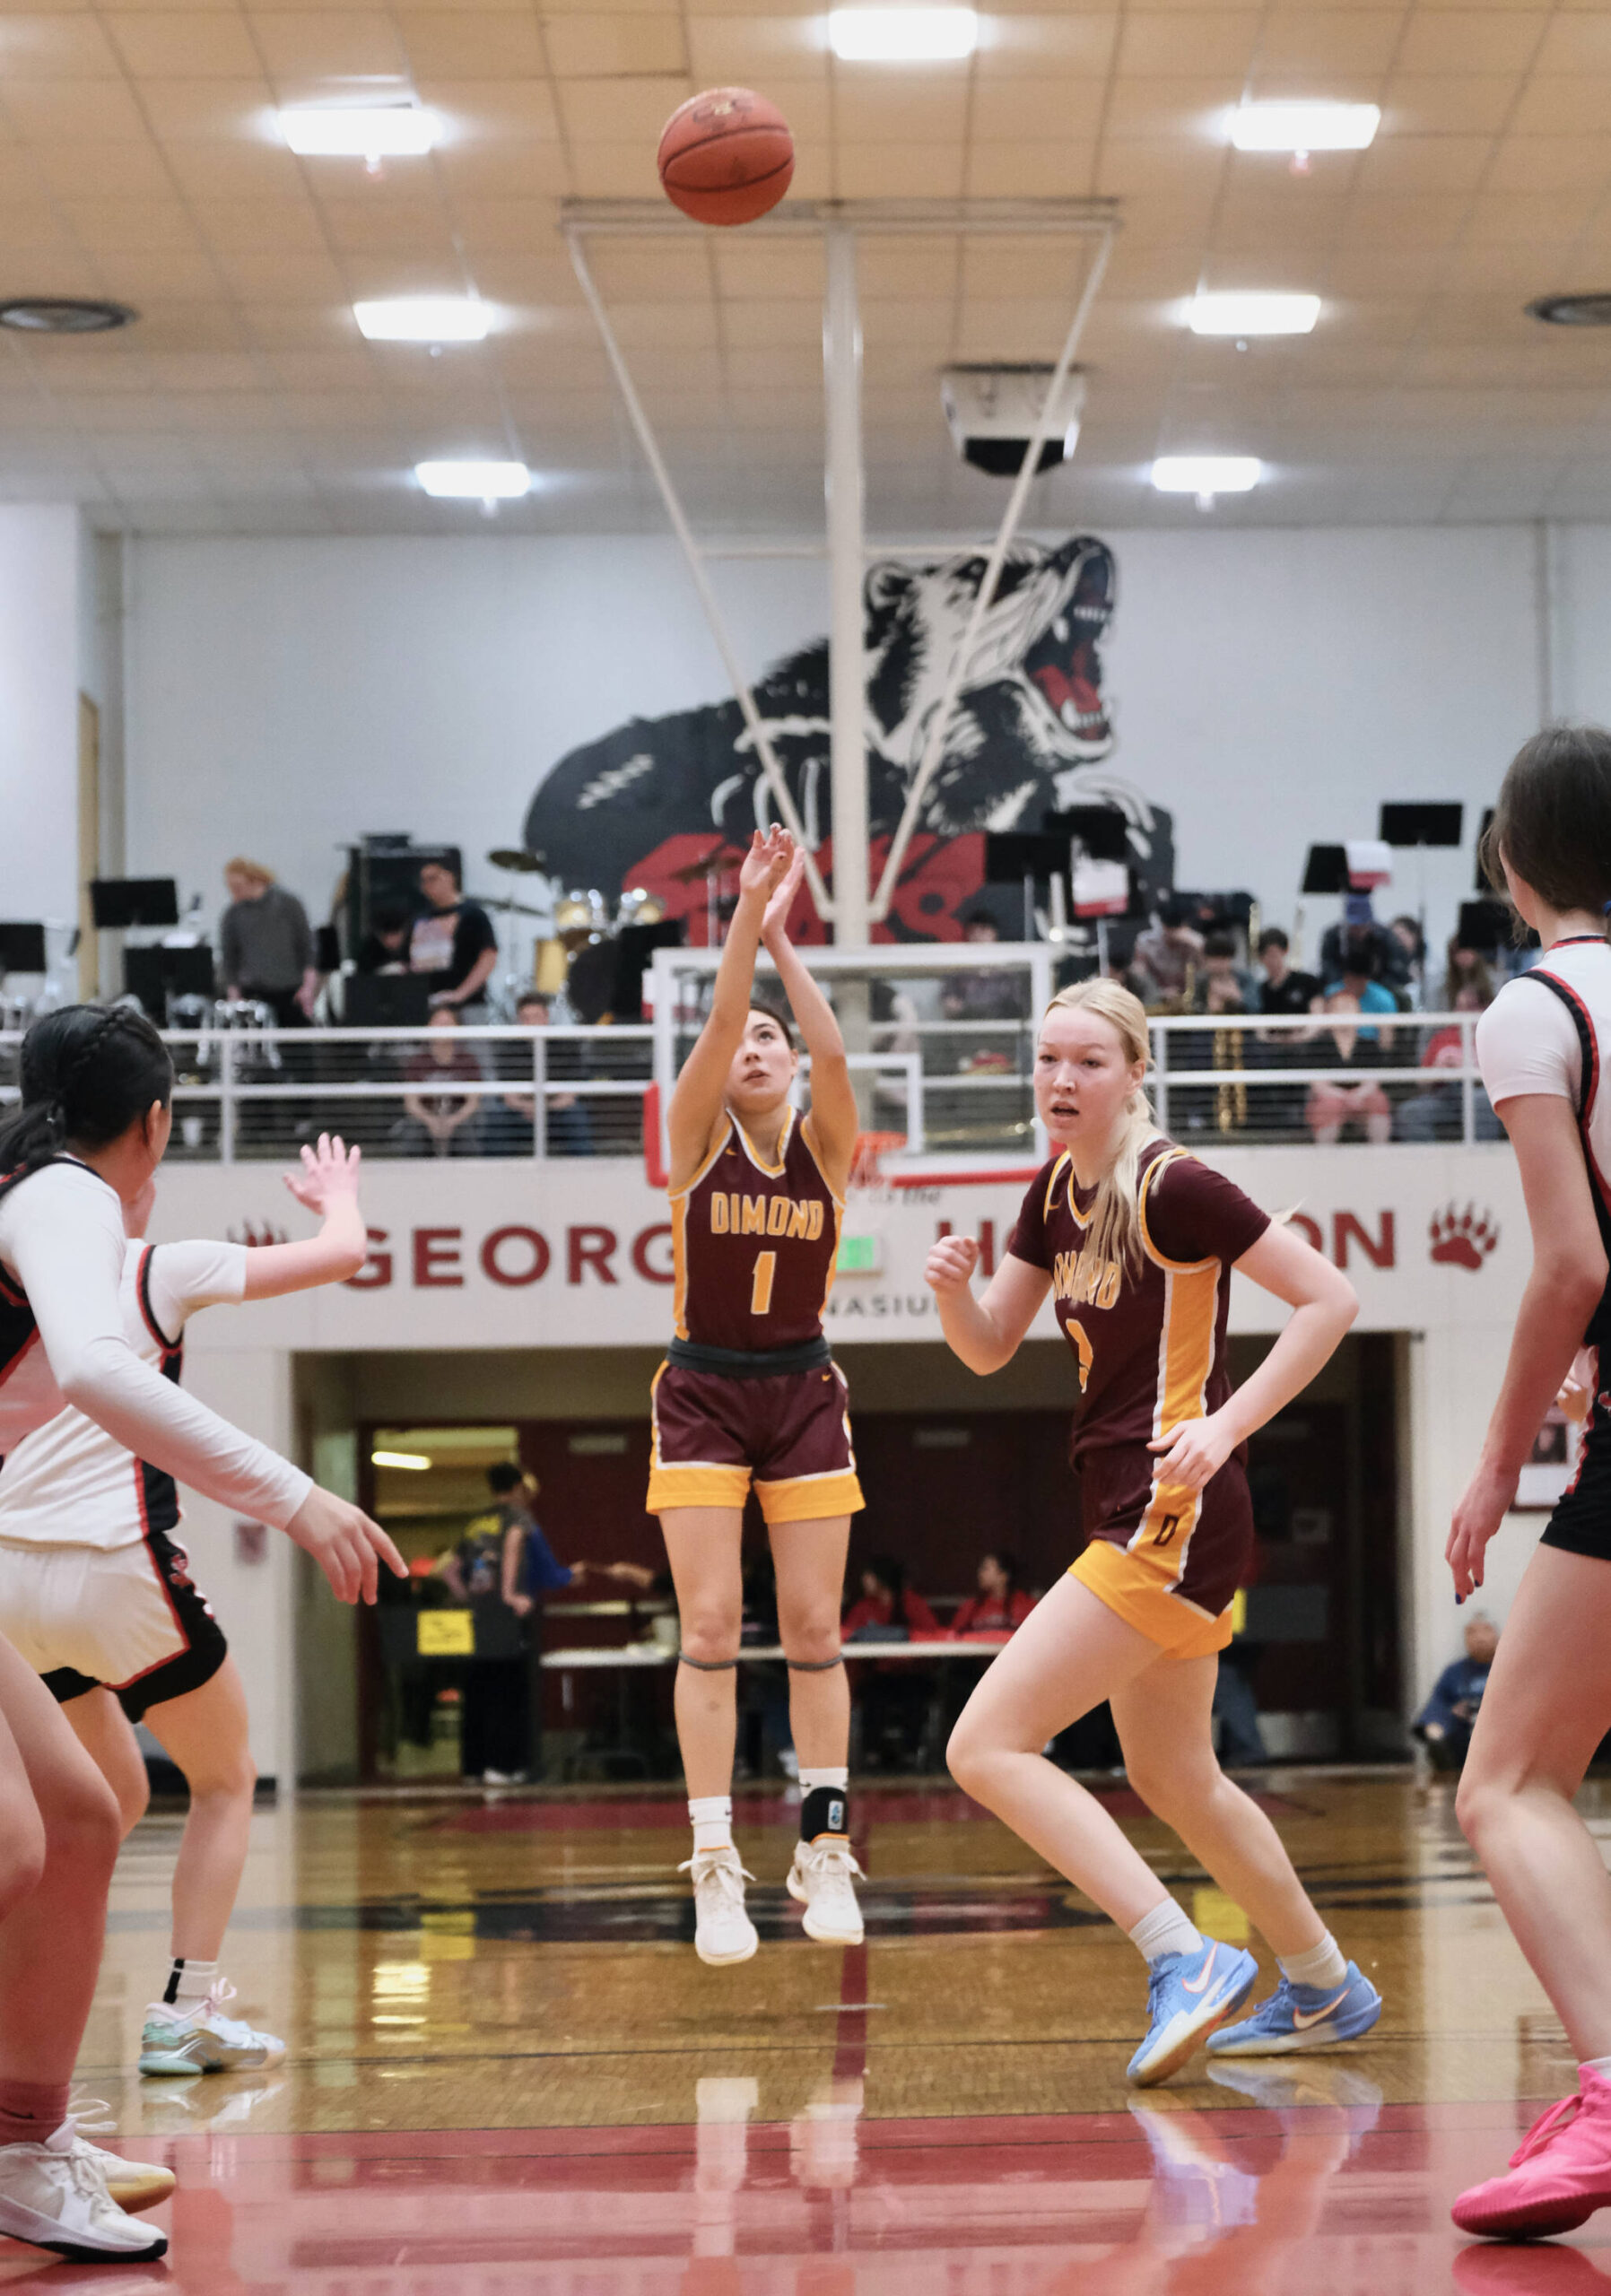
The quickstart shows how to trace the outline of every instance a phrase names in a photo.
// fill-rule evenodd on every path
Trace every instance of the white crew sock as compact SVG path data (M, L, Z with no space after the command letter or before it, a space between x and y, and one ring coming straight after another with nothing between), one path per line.
M693 1830L693 1849L696 1856L703 1852L732 1848L732 1804L729 1795L689 1799L688 1809Z
M835 1767L801 1768L798 1774L798 1781L803 1796L819 1788L836 1789L842 1793L848 1791L849 1770L847 1764Z
M199 2007L217 1979L218 1965L216 1961L175 1958L170 1964L170 1970L161 1997L162 2005L186 2015Z
M1292 1983L1311 1988L1334 1988L1342 1987L1346 1979L1346 1962L1333 1936L1328 1931L1319 1944L1302 1954L1290 1957L1277 1956L1278 1965L1285 1978Z
M1170 1898L1159 1904L1128 1932L1129 1937L1150 1964L1171 1954L1199 1952L1206 1941L1178 1903Z
M1611 2081L1611 2057L1600 2057L1581 2062L1579 2066L1580 2073L1593 2073L1604 2080Z

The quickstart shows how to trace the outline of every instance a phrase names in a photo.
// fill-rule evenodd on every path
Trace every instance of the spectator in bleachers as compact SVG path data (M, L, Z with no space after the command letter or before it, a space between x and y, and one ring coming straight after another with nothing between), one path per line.
M1352 1082L1342 1076L1312 1083L1308 1093L1306 1118L1317 1144L1333 1144L1340 1139L1345 1123L1361 1121L1370 1143L1386 1143L1391 1136L1391 1110L1380 1081L1362 1078ZM1305 1044L1306 1065L1342 1070L1379 1065L1380 1046L1366 1040L1366 1031L1357 1024L1361 1000L1352 988L1340 986L1325 995L1322 1010L1339 1018L1317 1031Z
M387 907L375 910L370 930L361 944L355 956L355 970L366 975L406 973L410 969L410 938L413 918L410 911L400 907Z
M1390 920L1389 931L1404 952L1408 971L1406 984L1415 1006L1421 1006L1424 996L1426 945L1424 933L1417 919L1405 913Z
M1441 1008L1448 1011L1462 1009L1458 1001L1459 990L1467 987L1475 988L1482 999L1478 1009L1485 1010L1496 992L1493 971L1484 954L1462 941L1458 929L1447 944L1444 978L1440 996Z
M480 904L464 898L457 875L445 862L431 861L422 865L418 881L427 909L414 919L409 938L409 970L431 977L431 1004L451 1006L467 1020L482 1019L485 988L497 964L497 942L492 921Z
M1195 980L1193 1002L1195 1010L1223 1013L1244 1012L1253 1007L1254 984L1238 962L1238 944L1234 934L1217 930L1206 936L1203 946L1203 962Z
M977 972L955 972L946 977L940 998L942 1012L950 1020L1006 1020L1023 1017L1025 987L1022 978L1007 971L983 970ZM978 946L999 944L1002 935L997 920L988 909L977 908L965 912L962 919L964 940Z
M1150 1006L1189 1003L1204 952L1204 939L1189 922L1185 905L1172 894L1163 903L1158 922L1136 938L1131 965L1147 984L1145 1001Z
M862 1760L865 1766L895 1769L910 1767L920 1749L925 1724L937 1686L932 1670L904 1659L884 1659L855 1669L862 1724ZM861 1573L861 1596L844 1616L840 1633L847 1647L859 1640L924 1640L939 1635L938 1622L926 1600L908 1588L906 1568L893 1557L875 1557Z
M1499 1632L1486 1615L1478 1613L1467 1621L1464 1632L1465 1656L1443 1669L1432 1693L1412 1727L1412 1734L1427 1746L1434 1770L1455 1771L1461 1770L1497 1649Z
M1421 1091L1401 1103L1395 1111L1394 1136L1400 1141L1424 1142L1460 1138L1463 1128L1462 1086L1457 1080L1436 1083L1429 1079ZM1464 1064L1465 1051L1460 1026L1451 1023L1433 1032L1421 1052L1422 1070L1459 1070ZM1474 1085L1476 1136L1485 1141L1502 1137L1502 1128L1480 1083ZM1476 1013L1485 1009L1480 988L1468 981L1458 989L1453 1010Z
M1328 928L1321 940L1319 968L1323 981L1332 985L1341 978L1345 945L1352 938L1356 954L1362 951L1369 954L1368 977L1391 989L1408 983L1410 957L1401 937L1373 918L1368 893L1345 896L1344 918Z
M1019 1587L1017 1557L1009 1550L988 1551L980 1560L977 1571L978 1595L964 1600L953 1618L953 1630L955 1633L1014 1631L1030 1615L1033 1600Z
M307 1027L319 987L312 932L302 902L276 882L273 872L257 861L238 856L226 865L223 876L231 900L222 915L220 928L220 971L226 996L231 1001L257 1002L271 1008L280 1028Z
M1312 1011L1321 993L1321 984L1316 975L1293 968L1290 962L1289 935L1280 927L1269 927L1260 935L1257 952L1262 975L1250 1004L1253 1010L1267 1015L1293 1016Z
M1400 1008L1392 991L1379 976L1379 928L1349 927L1343 936L1337 952L1338 975L1327 978L1324 994L1328 1003L1339 991L1353 999L1354 1009L1363 1014L1397 1013ZM1361 1040L1375 1050L1384 1039L1390 1042L1391 1031L1379 1031L1374 1025L1365 1025L1357 1031Z
M444 1089L456 1084L482 1083L484 1074L472 1048L457 1039L458 1013L451 1004L441 1004L431 1013L427 1041L418 1046L405 1064L405 1153L471 1156L479 1152L481 1097Z
M487 1153L532 1156L536 1098L534 1091L509 1090L490 1106L487 1126ZM544 1144L547 1156L590 1155L596 1152L588 1113L573 1091L549 1091L545 1095ZM579 1073L579 1048L571 1041L547 1047L544 1074L548 1082L576 1077ZM516 1008L516 1025L530 1030L547 1029L551 1017L550 999L541 992L528 991L522 995ZM507 1069L528 1079L532 1065L524 1047L505 1044L500 1047Z

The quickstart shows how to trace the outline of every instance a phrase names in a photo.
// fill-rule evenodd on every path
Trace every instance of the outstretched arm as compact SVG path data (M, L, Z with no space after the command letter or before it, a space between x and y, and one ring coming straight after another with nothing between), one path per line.
M795 848L788 832L774 826L764 838L757 830L741 868L739 897L715 979L710 1012L678 1077L667 1113L672 1187L684 1187L700 1167L722 1110L727 1077L749 1017L755 961L770 898L788 870Z
M840 1031L832 1008L800 954L788 938L787 922L805 870L804 849L796 852L788 874L771 896L764 917L762 940L773 961L811 1059L811 1102L809 1122L831 1185L841 1195L849 1177L860 1122Z
M1201 1490L1242 1441L1263 1426L1309 1385L1335 1351L1358 1314L1358 1299L1343 1274L1288 1227L1273 1222L1234 1264L1237 1271L1292 1307L1294 1311L1259 1367L1216 1412L1167 1428L1148 1448L1160 1454L1158 1481L1190 1491Z
M1002 1368L1014 1354L1046 1296L1051 1279L1049 1272L1007 1253L980 1299L973 1296L970 1281L980 1254L978 1240L955 1235L941 1239L929 1251L924 1276L934 1292L944 1335L954 1353L973 1371L983 1376Z
M359 1200L360 1149L346 1149L340 1138L320 1135L317 1149L302 1146L300 1171L283 1176L286 1187L304 1207L322 1215L323 1225L316 1238L300 1242L255 1248L247 1255L244 1300L271 1299L348 1279L361 1270L368 1254L367 1231Z

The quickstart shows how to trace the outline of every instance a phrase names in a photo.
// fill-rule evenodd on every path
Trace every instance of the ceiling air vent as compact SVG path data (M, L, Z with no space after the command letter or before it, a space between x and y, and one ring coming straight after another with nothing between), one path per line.
M131 323L138 315L131 309L110 301L54 297L15 298L0 303L0 326L24 333L55 335L91 334L116 330Z
M1527 306L1528 315L1550 325L1580 327L1611 327L1611 291L1543 296Z

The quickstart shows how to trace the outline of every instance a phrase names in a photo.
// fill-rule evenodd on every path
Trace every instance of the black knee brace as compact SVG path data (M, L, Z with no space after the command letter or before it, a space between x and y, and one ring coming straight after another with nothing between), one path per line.
M841 1653L828 1660L817 1662L797 1662L786 1659L786 1665L789 1671L809 1672L819 1672L829 1671L844 1664L843 1655Z
M678 1655L679 1662L699 1671L714 1672L735 1670L740 1661L736 1657L725 1661L702 1661L693 1658L684 1652L679 1651Z

